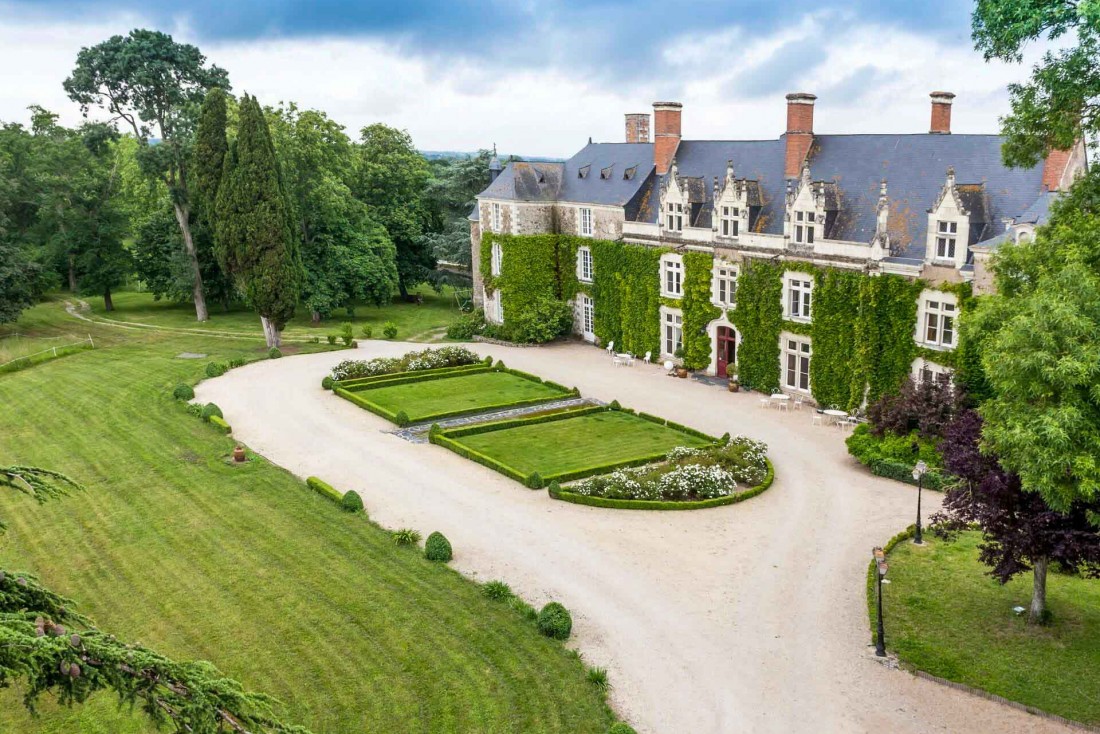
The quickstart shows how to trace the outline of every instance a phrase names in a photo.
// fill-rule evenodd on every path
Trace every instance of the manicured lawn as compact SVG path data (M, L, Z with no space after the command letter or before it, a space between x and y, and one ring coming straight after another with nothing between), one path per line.
M415 290L423 299L422 306L396 301L386 306L380 307L364 305L356 308L354 317L349 317L342 309L316 327L311 323L309 312L301 307L284 332L284 337L290 339L306 339L317 336L323 341L328 333L338 333L343 322L353 322L355 339L362 339L361 329L364 324L373 329L373 338L383 338L382 327L389 320L398 327L397 339L408 341L428 341L439 335L431 333L444 328L460 315L452 287L446 286L441 295L425 285ZM206 329L258 337L262 336L258 316L238 303L227 313L220 304L209 303L210 321L203 323L195 322L193 305L156 301L149 293L121 292L113 295L115 310L109 313L104 312L102 298L86 298L97 316L118 320L181 329Z
M611 716L575 657L505 605L487 599L476 586L444 566L426 562L416 551L395 546L390 536L360 517L346 514L286 472L260 459L236 468L224 461L234 442L187 413L169 394L175 383L198 380L206 361L176 359L181 352L202 352L217 360L264 354L262 343L80 324L93 330L99 348L0 377L0 463L35 464L64 471L84 483L88 490L41 506L14 492L0 493L0 514L10 527L0 539L0 567L35 572L50 586L78 601L103 629L182 659L208 659L249 687L285 700L288 717L318 732L547 732L604 734ZM7 734L126 734L155 731L143 718L118 711L113 697L97 697L86 707L60 710L47 699L37 720L22 710L20 690L0 691L0 732ZM20 325L47 333L72 328L58 304L36 308Z
M621 411L603 411L568 419L463 436L453 440L467 448L495 459L524 473L538 472L544 479L590 467L629 462L664 452L678 446L704 446L708 441Z
M462 413L489 410L521 401L562 399L565 394L544 384L505 372L490 371L411 383L367 389L350 389L358 396L394 413L404 411L412 422L423 421L445 414L455 415Z
M988 567L978 562L979 533L967 533L951 544L926 535L924 548L903 541L891 552L887 586L884 595L887 647L906 663L940 677L967 684L1064 717L1095 725L1100 723L1100 581L1051 573L1048 578L1048 600L1054 623L1045 627L1031 627L1011 610L1016 605L1028 607L1032 588L1030 572L1003 586L984 574Z

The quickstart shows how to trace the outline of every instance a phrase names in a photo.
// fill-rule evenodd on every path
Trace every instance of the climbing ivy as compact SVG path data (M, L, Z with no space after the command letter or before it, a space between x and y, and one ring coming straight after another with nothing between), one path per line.
M853 316L859 313L861 281L867 279L863 273L829 268L818 268L814 274L815 282L812 299L812 332L811 384L814 398L821 406L849 406L852 398L852 363L856 355L856 333L853 327ZM862 398L862 387L858 387L858 403Z
M779 335L783 327L782 296L782 280L784 269L781 265L759 260L750 260L745 262L739 279L736 308L730 311L728 316L741 334L738 356L738 377L743 385L764 392L771 392L779 388L779 362L780 358Z
M710 364L712 347L710 338L706 330L707 325L721 315L722 311L711 303L712 287L713 256L709 253L697 252L685 252L682 257L684 265L684 275L682 283L682 297L677 305L682 310L683 352L682 364L688 369L698 370L707 368Z
M888 274L875 277L865 277L860 281L859 299L852 310L857 314L855 326L855 358L851 367L851 386L847 408L854 411L863 401L865 391L868 405L885 393L897 390L908 374L917 350L913 337L916 321L917 299L925 284L920 281L910 281L901 276Z
M588 241L593 253L594 282L590 291L594 301L595 332L598 339L605 344L614 341L617 349L638 354L649 352L657 355L660 350L660 257L667 250L603 240Z

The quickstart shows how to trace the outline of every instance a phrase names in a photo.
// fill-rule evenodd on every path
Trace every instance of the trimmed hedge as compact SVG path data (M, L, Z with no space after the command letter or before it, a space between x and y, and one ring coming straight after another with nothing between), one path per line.
M768 470L764 479L760 484L743 491L728 496L696 501L663 501L614 499L581 495L572 493L555 486L557 482L552 483L549 494L551 498L581 505L611 509L624 509L669 511L703 509L739 503L763 493L770 487L774 480L774 467L768 459Z
M346 511L352 513L356 513L365 511L365 507L362 499L356 491L349 490L342 496L340 503L341 507Z
M316 477L311 476L307 478L306 483L309 488L336 503L341 504L343 500L343 495L330 485Z
M324 390L330 391L334 389L335 382L331 377L326 375L323 379L321 385Z
M523 418L516 418L497 421L456 428L444 431L444 435L451 439L511 428L558 421L606 411L607 407L599 406L584 407L568 409L558 412Z
M917 487L918 481L912 478L913 466L905 463L886 459L873 459L866 465L874 475L897 480ZM929 469L925 474L923 480L923 488L940 491L950 482L950 478L936 469Z
M337 387L332 391L337 395L391 422L396 423L397 414L387 410L370 402L347 390Z
M212 415L206 420L211 424L219 428L226 434L231 433L231 426L219 415Z
M538 614L537 625L540 632L547 637L560 640L569 639L572 627L572 619L570 614L564 606L557 602L550 602L544 606Z
M488 456L472 450L448 437L445 433L438 432L433 434L429 432L429 442L441 446L450 450L462 457L483 465L519 482L526 483L527 475Z
M205 366L205 375L209 378L215 378L225 374L228 370L228 366L222 363L210 362Z
M400 372L341 381L336 381L336 385L345 389L370 389L379 387L444 379L463 374L471 374L492 371L481 364L448 367L425 370Z
M203 405L201 409L200 416L203 420L209 422L213 416L214 417L223 418L223 414L220 408L215 403L208 403Z
M452 546L444 535L437 531L430 534L425 542L424 555L428 560L438 562L449 562L453 557L453 553Z
M193 388L187 384L181 383L175 387L172 394L175 399L181 401L188 401L194 399L195 395Z

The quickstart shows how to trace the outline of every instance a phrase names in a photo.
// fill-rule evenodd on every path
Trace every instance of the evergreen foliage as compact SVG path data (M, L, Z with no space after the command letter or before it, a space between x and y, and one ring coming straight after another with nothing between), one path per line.
M572 627L572 619L568 610L558 602L549 602L538 612L537 625L540 632L545 636L560 640L569 639Z
M228 151L226 93L219 87L214 87L206 93L199 116L192 155L193 198L198 215L205 225L212 228L216 217L216 208L218 191L222 181L225 162Z
M270 348L279 345L279 334L293 313L298 299L301 276L301 266L297 241L292 232L291 217L271 139L265 119L255 98L246 95L241 101L238 135L231 148L218 194L216 243L219 260L226 271L232 274L249 304L261 315Z
M173 391L173 396L176 400L183 401L188 401L194 398L195 394L193 389L190 385L183 383L176 385Z
M365 508L363 501L359 494L353 490L348 490L342 497L340 504L342 509L348 512L355 513L363 512Z
M683 348L684 352L682 363L688 370L699 370L707 368L711 361L712 343L706 329L710 322L721 316L722 310L712 305L712 290L713 256L707 253L697 252L685 252L682 256L685 271L682 283L682 297L677 305L682 311Z
M428 560L438 562L449 562L453 557L453 553L452 546L444 535L437 531L432 533L426 538L424 551L425 556Z
M729 318L737 327L741 335L738 357L738 377L742 385L765 393L777 390L779 386L779 334L783 327L782 286L783 269L781 265L757 260L744 263L738 282L737 307L729 313Z
M655 355L660 353L660 257L666 250L629 245L619 242L593 240L590 245L593 258L594 281L591 287L591 294L595 303L595 334L602 344L615 341L617 350L640 354L651 352Z

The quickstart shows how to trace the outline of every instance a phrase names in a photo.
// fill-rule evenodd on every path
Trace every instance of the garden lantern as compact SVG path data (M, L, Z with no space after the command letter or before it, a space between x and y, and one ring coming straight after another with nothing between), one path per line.
M912 475L918 484L918 498L916 522L914 540L914 544L923 544L922 536L921 513L921 499L923 478L928 468L926 462L919 460L914 467Z

